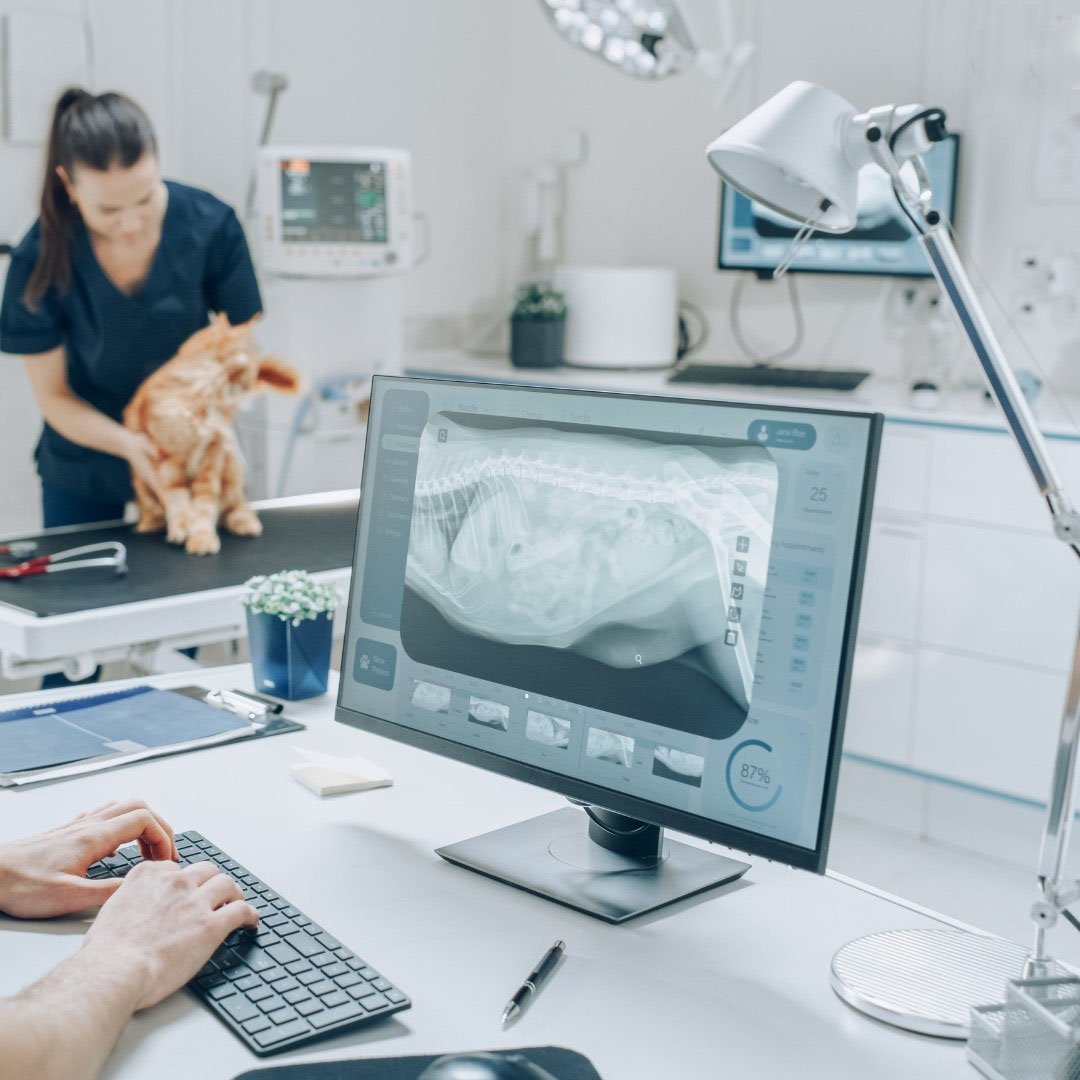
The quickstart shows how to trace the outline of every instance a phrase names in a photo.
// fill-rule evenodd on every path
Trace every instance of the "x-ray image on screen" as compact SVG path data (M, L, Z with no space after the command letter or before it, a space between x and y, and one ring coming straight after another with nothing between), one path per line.
M442 413L430 417L420 440L400 628L402 645L413 661L718 739L734 734L745 720L750 703L777 492L777 468L766 447L746 442Z

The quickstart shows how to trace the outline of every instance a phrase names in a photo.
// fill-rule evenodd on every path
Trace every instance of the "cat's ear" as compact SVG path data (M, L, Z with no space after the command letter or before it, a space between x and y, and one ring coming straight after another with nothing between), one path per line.
M255 390L272 390L284 393L296 393L300 392L303 382L301 375L293 368L275 356L265 356L260 359L257 371Z

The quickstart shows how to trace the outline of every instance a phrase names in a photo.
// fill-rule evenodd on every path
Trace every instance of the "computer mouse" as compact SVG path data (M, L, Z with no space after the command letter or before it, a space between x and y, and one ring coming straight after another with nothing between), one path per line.
M497 1054L485 1052L476 1052L467 1054L443 1056L430 1063L416 1080L557 1080L549 1072L519 1054Z

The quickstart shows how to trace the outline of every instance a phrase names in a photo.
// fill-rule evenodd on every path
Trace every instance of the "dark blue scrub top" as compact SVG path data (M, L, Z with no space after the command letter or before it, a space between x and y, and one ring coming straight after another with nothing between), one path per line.
M51 288L33 313L20 300L39 251L39 226L36 222L12 253L0 309L0 353L37 354L65 345L67 378L74 393L116 421L142 381L175 354L187 337L209 323L209 312L225 312L234 325L259 314L262 306L251 258L240 223L231 207L204 191L167 180L168 198L160 243L144 285L131 297L117 289L98 263L81 220L71 234L71 283L63 295ZM42 482L104 502L123 502L133 497L127 461L70 442L46 424L34 454Z

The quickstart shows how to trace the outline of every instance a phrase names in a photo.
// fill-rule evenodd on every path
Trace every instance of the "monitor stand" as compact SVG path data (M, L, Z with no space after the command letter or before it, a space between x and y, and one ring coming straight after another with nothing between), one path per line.
M437 854L451 862L614 923L618 923L743 876L750 865L695 847L663 838L662 828L592 806L586 835L584 814L568 807L436 850Z

